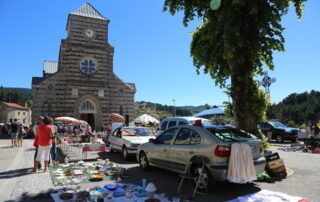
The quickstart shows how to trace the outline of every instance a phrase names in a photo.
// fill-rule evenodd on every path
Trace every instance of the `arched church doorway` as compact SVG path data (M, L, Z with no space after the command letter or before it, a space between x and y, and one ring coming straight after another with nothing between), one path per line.
M95 119L96 107L93 103L92 101L88 100L84 100L80 105L79 109L80 119L85 121L92 127L96 126L95 125Z

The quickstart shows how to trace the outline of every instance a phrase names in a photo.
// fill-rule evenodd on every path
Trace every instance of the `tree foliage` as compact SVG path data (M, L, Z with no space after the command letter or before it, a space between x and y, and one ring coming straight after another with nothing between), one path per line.
M32 100L31 89L19 88L5 88L1 86L0 89L0 101L6 102L17 103L17 104L24 105L27 100ZM30 101L29 102L30 104Z
M257 128L256 121L263 118L265 112L267 100L253 79L257 75L262 75L262 68L265 64L269 69L274 69L273 59L272 55L274 51L284 51L284 44L285 40L282 34L284 29L280 23L283 15L287 14L291 2L295 7L298 18L300 18L303 8L303 3L307 0L261 0L257 1L245 0L222 0L220 8L216 11L210 10L210 0L165 0L164 5L164 11L168 11L173 15L180 11L184 12L183 23L185 26L196 18L200 19L203 23L194 31L190 50L194 65L197 69L198 74L202 67L205 74L209 74L215 81L216 85L230 89L230 95L232 99L232 112L236 121L237 127L246 130L250 132L257 133ZM230 80L230 84L226 83Z
M320 92L312 90L310 93L306 92L298 94L296 93L291 94L284 99L280 103L273 105L268 108L267 115L269 119L278 119L287 124L292 125L296 125L294 126L301 125L312 124L320 121Z

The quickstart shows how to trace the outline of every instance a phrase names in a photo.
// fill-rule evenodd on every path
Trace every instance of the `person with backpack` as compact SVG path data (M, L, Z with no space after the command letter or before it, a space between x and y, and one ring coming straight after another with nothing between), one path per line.
M21 123L17 122L17 119L14 119L14 122L11 123L11 139L12 147L18 146L17 145L17 141L19 132L20 124Z
M18 140L17 138L18 144L17 143L18 147L22 147L23 145L23 138L26 132L24 127L21 123L20 126L18 136Z

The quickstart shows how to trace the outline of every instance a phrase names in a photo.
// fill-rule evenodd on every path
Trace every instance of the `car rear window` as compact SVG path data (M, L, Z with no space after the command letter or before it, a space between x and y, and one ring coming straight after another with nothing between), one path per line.
M230 142L239 141L240 139L247 138L254 138L254 136L250 135L250 134L240 130L232 128L225 129L207 128L208 131L211 131L209 132L223 141Z

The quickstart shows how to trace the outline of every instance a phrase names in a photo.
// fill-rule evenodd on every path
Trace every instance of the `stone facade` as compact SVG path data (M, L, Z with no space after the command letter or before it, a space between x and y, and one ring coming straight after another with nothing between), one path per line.
M33 103L33 113L32 120L35 121L39 115L48 115L52 117L67 116L85 120L95 129L99 129L109 123L109 113L118 113L122 115L129 115L130 121L133 120L135 85L131 83L125 83L114 74L113 69L113 61L114 47L108 43L108 28L109 20L101 16L90 4L87 3L76 11L69 14L67 26L68 37L61 42L58 66L56 72L52 73L46 72L46 64L44 67L44 73L43 77L33 77L32 83Z
M0 123L9 124L15 120L13 119L17 119L21 124L30 125L31 125L31 109L27 107L26 107L13 103L0 102Z

